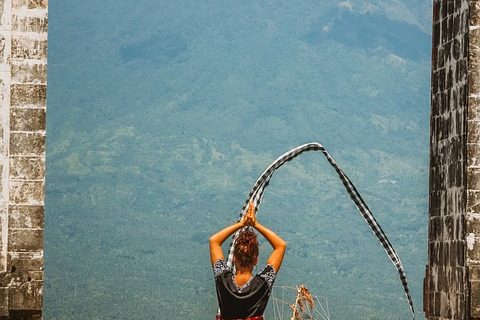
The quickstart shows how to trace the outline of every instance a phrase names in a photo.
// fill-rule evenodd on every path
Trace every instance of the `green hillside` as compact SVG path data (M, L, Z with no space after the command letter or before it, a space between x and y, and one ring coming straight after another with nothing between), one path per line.
M235 220L253 182L271 161L291 147L316 140L324 144L360 191L397 250L406 270L418 314L422 308L422 285L426 253L428 194L428 135L430 52L430 1L327 1L323 2L253 1L101 1L87 0L49 3L49 71L47 153L45 318L53 319L212 319L217 307L207 244L209 235ZM306 284L312 292L328 297L332 319L408 319L409 312L396 271L357 211L331 168L321 154L305 154L277 172L268 189L257 217L289 242L286 259L276 285ZM268 253L268 243L262 242L263 257Z

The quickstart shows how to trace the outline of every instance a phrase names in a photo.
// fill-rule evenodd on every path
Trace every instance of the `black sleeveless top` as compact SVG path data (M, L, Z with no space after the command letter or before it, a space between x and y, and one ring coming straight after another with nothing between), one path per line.
M272 286L276 276L274 268L270 265L266 265L262 271L254 276L246 283L240 287L234 282L234 274L231 268L229 268L224 260L220 259L215 262L213 267L218 301L222 318L227 319L233 319L244 318L263 315L265 309L267 305L271 292Z

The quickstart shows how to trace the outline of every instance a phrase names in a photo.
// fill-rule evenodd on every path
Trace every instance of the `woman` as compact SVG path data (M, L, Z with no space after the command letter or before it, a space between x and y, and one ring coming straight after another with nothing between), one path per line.
M273 232L262 225L256 220L255 211L252 201L250 202L248 210L241 221L227 227L212 236L209 241L211 261L213 267L218 301L220 308L220 315L217 315L217 319L240 319L261 320L270 295L274 280L281 266L286 249L286 242ZM252 227L268 240L273 247L273 251L267 261L267 265L257 274L253 276L252 271L258 260L259 245L255 232L249 228L244 227ZM245 228L239 234L235 242L233 258L234 269L229 268L226 264L221 246L226 239L241 228Z

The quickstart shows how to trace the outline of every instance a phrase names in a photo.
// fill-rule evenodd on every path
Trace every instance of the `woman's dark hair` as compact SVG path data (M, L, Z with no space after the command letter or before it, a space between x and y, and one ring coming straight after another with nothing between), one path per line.
M235 245L233 254L235 259L235 265L241 268L250 268L254 266L257 260L259 252L259 244L256 233L253 230L247 229L241 231L235 241Z

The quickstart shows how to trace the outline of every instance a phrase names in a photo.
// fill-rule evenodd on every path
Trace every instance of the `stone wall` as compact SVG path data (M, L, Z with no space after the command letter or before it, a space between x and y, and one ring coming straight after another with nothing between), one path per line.
M464 225L465 221L466 184L465 163L466 156L467 76L468 54L468 1L434 0L433 5L432 69L430 153L429 210L428 260L424 307L427 316L431 319L464 319L467 306L468 289L466 285L467 269L465 258L463 254L466 246Z
M480 125L480 68L480 30L477 26L480 21L480 4L475 0L434 0L433 5L431 112L430 135L430 156L428 262L424 286L424 310L428 319L480 319Z
M469 279L468 284L470 292L470 312L473 319L480 319L480 3L476 1L470 1L469 44L468 98L467 139L467 197L466 220L466 235L467 245L466 256L469 273Z
M45 159L45 127L47 71L47 29L48 23L47 12L48 0L0 0L0 182L0 213L1 217L0 262L0 319L40 319L42 312L43 280L43 230Z

